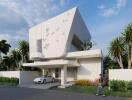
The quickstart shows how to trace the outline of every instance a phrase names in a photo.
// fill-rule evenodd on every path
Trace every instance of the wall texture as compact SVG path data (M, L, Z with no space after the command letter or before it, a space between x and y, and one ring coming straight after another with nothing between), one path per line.
M20 78L20 71L0 71L0 77L7 77L12 78L10 77Z
M99 78L99 74L101 74L102 67L101 62L101 58L91 58L89 59L80 59L79 61L81 65L78 69L77 79L79 80L80 79L85 79L94 80L98 78Z
M20 76L19 85L28 84L29 84L33 83L33 79L39 76L39 73L36 71L20 71Z
M71 42L72 42L73 34L76 34L82 41L87 40L87 41L91 39L90 33L89 32L80 14L78 9L76 7L74 8L69 10L59 15L41 23L31 28L30 28L29 32L30 56L31 59L40 58L59 58L64 57L70 48ZM37 49L39 46L37 43L38 40L42 40L42 52L38 52Z
M132 80L132 69L110 69L109 72L109 80L123 80L127 81Z

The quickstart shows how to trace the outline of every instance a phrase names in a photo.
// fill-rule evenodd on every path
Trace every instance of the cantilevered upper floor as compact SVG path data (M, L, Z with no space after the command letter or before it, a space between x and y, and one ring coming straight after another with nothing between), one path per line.
M91 36L81 16L77 7L75 7L59 15L41 23L29 29L29 36L30 54L30 59L38 60L39 59L47 59L62 58L66 56L68 52L79 51L83 50L82 49L82 45L81 47L83 41L89 41L91 40Z

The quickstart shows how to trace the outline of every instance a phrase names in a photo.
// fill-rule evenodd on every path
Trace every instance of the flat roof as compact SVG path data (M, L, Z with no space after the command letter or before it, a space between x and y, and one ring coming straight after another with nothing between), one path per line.
M39 61L31 63L23 63L23 66L32 67L43 67L41 68L46 67L47 68L52 67L53 69L53 65L55 68L56 66L59 67L57 66L61 67L61 65L67 65L71 67L71 66L75 67L79 66L79 65L76 60L66 60L60 59L62 60L58 59L60 60L55 60L41 61L43 62Z
M101 57L99 58L103 57L102 53L100 49L96 49L92 50L80 51L73 52L69 52L66 56L66 58L90 58Z

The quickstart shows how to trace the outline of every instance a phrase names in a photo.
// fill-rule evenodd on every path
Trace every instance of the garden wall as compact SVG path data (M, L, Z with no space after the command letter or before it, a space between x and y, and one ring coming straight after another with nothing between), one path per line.
M20 71L0 71L0 77L7 77L11 78L12 77L16 78L20 78Z
M33 83L33 79L39 76L39 73L36 71L0 71L0 77L10 77L19 78L19 85L29 84Z
M19 85L29 84L33 83L33 79L39 76L39 73L36 71L20 71L20 74Z
M110 69L109 72L109 80L123 80L128 81L132 80L132 69Z

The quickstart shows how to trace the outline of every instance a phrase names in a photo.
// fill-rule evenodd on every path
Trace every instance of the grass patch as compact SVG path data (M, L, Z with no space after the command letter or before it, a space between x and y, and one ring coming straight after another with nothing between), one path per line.
M58 90L62 91L73 92L87 94L96 94L97 88L96 86L79 86L75 85L67 88L62 89L57 87L50 88L53 90ZM117 92L113 91L109 91L107 86L105 89L105 95L108 96L114 96L123 97L132 98L132 91L123 92L115 91Z
M132 91L121 92L117 91L117 92L112 91L110 95L113 96L126 97L131 98L132 97ZM131 100L132 100L132 99L131 99Z
M52 90L57 90L71 92L81 93L90 94L96 94L96 87L94 86L79 86L75 85L70 87L65 88L61 88L55 87L49 88Z

